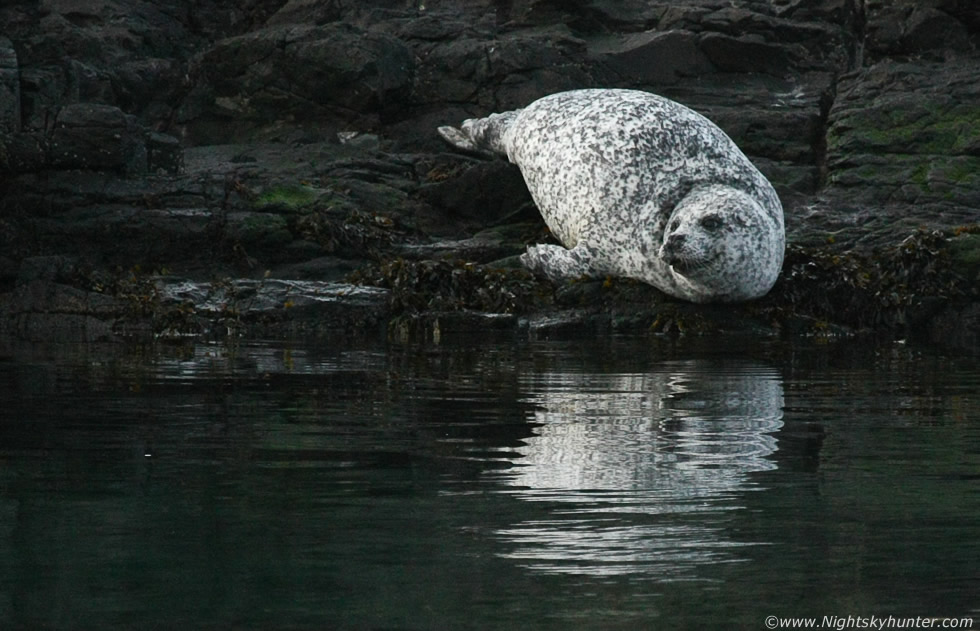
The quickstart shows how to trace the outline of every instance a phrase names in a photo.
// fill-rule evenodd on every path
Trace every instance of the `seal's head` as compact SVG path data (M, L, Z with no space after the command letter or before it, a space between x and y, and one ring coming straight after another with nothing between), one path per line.
M785 247L781 217L773 217L751 196L740 190L725 185L711 185L693 190L675 207L665 228L659 256L668 267L673 280L693 302L731 302L753 299L765 295L774 284L781 268Z

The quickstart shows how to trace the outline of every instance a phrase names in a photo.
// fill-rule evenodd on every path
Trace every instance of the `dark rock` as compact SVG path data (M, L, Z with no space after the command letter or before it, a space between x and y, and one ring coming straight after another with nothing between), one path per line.
M66 105L59 113L55 121L49 144L50 165L59 168L74 168L98 170L115 170L126 174L145 173L147 169L147 153L143 130L133 119L114 106L86 103Z
M944 50L965 51L970 49L970 40L965 26L953 17L937 9L929 7L916 7L907 18L902 39L903 52L914 53L939 49Z
M746 73L757 72L779 75L788 71L792 59L786 46L767 43L754 36L734 37L717 33L705 33L700 40L700 47L707 59L721 71Z
M154 282L159 301L153 317L158 336L184 335L188 333L225 335L229 332L279 336L316 335L331 331L366 331L373 327L383 328L388 310L388 291L383 289L325 282L275 279L255 280L238 279L225 282L203 283L171 278L159 278Z
M87 342L113 339L112 326L113 320L125 313L125 303L113 297L48 280L38 279L20 285L10 294L0 294L0 333L16 336L31 341L83 341Z
M287 24L312 24L319 25L340 20L344 15L344 8L339 0L329 0L325 2L321 0L288 0L267 20L266 25L273 26Z
M867 2L866 17L867 49L875 60L887 55L925 55L942 58L949 52L964 52L975 48L980 27L980 14L973 3L956 0L931 0L925 3L908 0L897 0L893 2Z
M542 32L520 33L488 38L484 35L465 33L458 39L428 47L421 58L416 75L414 98L421 104L443 102L471 102L487 111L521 107L537 98L556 91L591 85L592 80L580 57L584 52L586 44L562 29L549 29Z
M42 134L21 132L11 134L5 137L0 133L0 171L8 171L18 173L25 173L39 170L45 167L47 163L47 157L46 142Z
M690 31L671 30L664 32L655 31L616 37L608 37L602 42L591 41L591 52L601 54L600 58L612 72L620 76L626 84L660 86L676 83L682 77L696 77L713 72L714 68L699 46L698 36Z
M0 36L0 139L7 134L20 131L21 121L21 101L19 67L17 56L12 43L8 38Z
M172 136L151 131L146 138L148 172L157 174L161 173L178 174L183 168L183 150L178 140Z
M76 258L59 255L52 256L41 256L26 258L21 263L18 271L17 280L17 285L25 285L37 281L65 282L78 274L78 262Z
M929 342L949 348L976 350L980 348L980 302L951 309L935 316L927 325L927 332L926 336Z
M276 252L281 254L286 245L293 240L286 218L280 214L256 212L233 212L227 214L224 220L223 232L226 239L235 247L242 247L246 252L260 250L271 254L270 262L278 262L283 259L275 256Z
M980 91L974 59L957 63L949 62L943 64L882 62L840 80L838 97L831 110L827 135L827 161L830 171L828 180L833 189L845 189L852 200L878 205L884 200L911 204L909 210L922 225L945 224L950 220L921 205L931 203L956 204L974 208L980 205L980 112Z
M976 209L980 206L979 15L973 0L700 0L696 2L577 0L368 1L334 0L47 0L0 5L0 264L0 328L23 336L96 338L124 334L291 333L355 328L421 331L429 340L454 330L503 327L545 336L648 329L667 335L690 335L737 329L768 335L776 329L808 334L876 329L927 334L976 325ZM668 302L653 288L615 280L555 285L528 276L515 261L526 245L549 239L515 166L448 153L433 129L473 116L520 107L550 92L591 86L639 87L676 99L719 123L775 184L784 202L790 246L781 282L764 301L717 310ZM384 288L368 305L312 297L323 289L289 284L291 280L338 280L345 275ZM138 270L164 270L195 278L247 275L173 294L178 279L147 276Z
M478 221L480 225L492 225L515 213L531 202L530 195L518 169L513 165L501 160L495 160L477 163L461 172L458 176L421 187L419 193L422 199L452 215Z
M283 120L308 121L321 117L344 121L354 126L376 126L378 114L406 97L411 89L413 62L411 54L401 42L385 34L364 31L351 25L337 23L320 26L276 26L220 41L201 56L196 65L197 84L182 107L180 121L192 137L213 142L244 130L256 130Z

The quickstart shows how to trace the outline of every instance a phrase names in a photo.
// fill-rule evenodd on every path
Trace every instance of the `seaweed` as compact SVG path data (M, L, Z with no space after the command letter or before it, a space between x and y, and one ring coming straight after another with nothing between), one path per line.
M391 291L390 306L394 313L442 312L467 310L494 313L524 313L550 305L553 300L553 286L545 281L536 279L531 273L523 269L497 268L458 261L423 260L418 261L395 258L356 272L349 277L350 282L387 288Z
M925 316L946 304L957 303L976 298L976 289L950 255L950 239L971 228L964 228L951 232L920 229L897 244L865 254L853 251L844 253L789 245L781 278L768 300L777 310L857 328L896 329L915 325Z

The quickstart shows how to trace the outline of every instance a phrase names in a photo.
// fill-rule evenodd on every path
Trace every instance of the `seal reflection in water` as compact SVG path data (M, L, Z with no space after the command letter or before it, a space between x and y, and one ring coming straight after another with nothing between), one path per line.
M783 209L772 186L722 130L700 114L666 98L637 90L575 90L547 96L522 109L464 121L460 128L440 127L439 134L457 148L472 152L502 154L518 166L548 227L564 246L536 245L521 257L527 267L554 280L611 275L642 280L675 297L697 302L733 302L757 298L769 292L781 269L785 245Z
M542 572L608 575L641 575L662 580L698 579L702 565L738 561L740 547L760 543L733 533L733 511L746 507L746 494L764 489L755 478L757 473L776 469L777 435L783 426L784 395L782 377L776 369L747 360L707 358L659 363L644 373L537 372L527 376L528 401L533 407L534 432L510 457L513 468L495 473L514 498L547 505L547 517L518 521L496 532L508 545L503 555Z

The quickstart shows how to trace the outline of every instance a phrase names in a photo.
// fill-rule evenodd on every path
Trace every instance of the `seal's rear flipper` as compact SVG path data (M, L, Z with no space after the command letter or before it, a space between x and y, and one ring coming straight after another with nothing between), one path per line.
M479 148L473 140L460 129L450 126L441 126L436 129L441 137L447 142L455 148L462 151L478 154L482 156L491 156L494 152Z
M496 154L507 155L506 140L506 131L520 110L515 110L491 115L485 118L465 120L459 128L448 126L439 126L438 131L442 138L457 149L486 156Z

